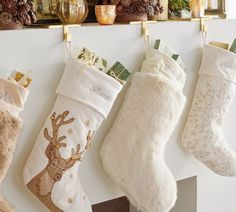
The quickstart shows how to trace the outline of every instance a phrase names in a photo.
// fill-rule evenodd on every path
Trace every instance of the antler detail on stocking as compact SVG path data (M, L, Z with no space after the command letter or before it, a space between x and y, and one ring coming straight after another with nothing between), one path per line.
M61 115L56 116L56 113L54 112L51 117L51 121L52 125L53 134L54 135L50 136L47 128L44 129L44 135L45 137L50 143L47 148L46 150L46 154L49 159L49 160L55 158L59 158L61 157L59 151L60 147L64 147L68 146L64 143L60 143L67 138L65 137L67 136L62 136L58 138L59 134L59 128L64 125L72 123L74 120L74 118L71 118L67 120L64 119L69 115L69 111L66 111Z
M51 115L52 129L53 131L52 136L50 136L47 128L44 129L44 135L46 139L50 142L46 150L46 154L50 162L51 161L58 159L59 159L64 162L60 164L62 165L63 163L63 170L64 170L68 169L74 165L76 161L81 160L84 154L88 148L91 144L92 138L94 137L95 131L89 130L89 131L86 138L87 142L85 147L83 151L81 151L81 146L82 145L78 144L76 150L72 149L71 152L71 157L68 159L63 159L60 154L59 149L62 147L67 147L66 143L62 143L62 141L66 139L66 136L62 136L58 138L59 134L59 128L64 125L69 124L74 121L74 117L67 120L65 120L69 113L70 112L66 111L61 115L57 116L55 112Z
M74 165L74 164L77 160L81 161L84 155L84 154L91 145L92 140L95 134L95 131L89 130L89 131L87 135L87 142L83 151L79 151L81 150L81 147L79 143L77 146L76 152L73 148L71 151L71 158L67 160L67 162L68 168Z

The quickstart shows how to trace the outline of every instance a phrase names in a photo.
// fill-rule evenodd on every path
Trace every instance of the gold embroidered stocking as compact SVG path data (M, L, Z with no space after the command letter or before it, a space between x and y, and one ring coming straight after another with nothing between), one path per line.
M94 68L88 66L75 59L69 58L67 65L57 91L57 98L54 107L37 139L34 147L24 169L24 182L33 194L53 212L91 212L91 204L80 183L78 174L79 172L79 165L86 151L90 145L94 136L95 132L109 113L114 102L118 94L122 89L122 85L113 78Z

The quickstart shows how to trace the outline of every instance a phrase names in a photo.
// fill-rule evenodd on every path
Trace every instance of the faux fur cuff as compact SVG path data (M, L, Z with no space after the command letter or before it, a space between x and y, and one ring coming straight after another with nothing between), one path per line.
M18 137L21 129L22 123L22 121L8 112L1 110L0 111L0 184L4 178L11 163L14 152L15 151L16 143ZM0 211L3 212L12 212L13 210L5 200L0 199Z
M22 121L18 118L5 111L0 110L0 183L5 176L7 170L10 165L14 151L15 151L16 143L18 137L21 129L22 123Z

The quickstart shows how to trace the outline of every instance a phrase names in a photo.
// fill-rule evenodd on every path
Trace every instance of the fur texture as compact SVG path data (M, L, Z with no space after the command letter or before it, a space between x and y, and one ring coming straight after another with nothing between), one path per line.
M148 73L135 73L130 87L126 95L124 102L116 119L110 131L106 137L101 150L101 155L104 167L114 181L120 185L123 189L132 203L136 206L143 212L167 212L174 206L177 194L176 183L164 160L164 154L165 146L183 110L185 103L185 98L181 88L177 88L171 80L163 75Z
M21 130L22 122L19 118L15 117L8 112L0 110L0 183L1 183L7 173L7 171L11 163L13 155L15 150L16 144L17 139ZM0 199L0 211L3 212L9 212L13 211L7 202L6 202L2 199Z

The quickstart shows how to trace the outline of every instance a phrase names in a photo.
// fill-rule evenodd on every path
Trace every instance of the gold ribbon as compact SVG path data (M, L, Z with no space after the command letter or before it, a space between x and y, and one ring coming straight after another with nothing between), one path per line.
M117 75L116 77L116 75L112 70L110 73L110 77L111 76L123 85L127 82L126 81L119 79ZM122 73L122 72L121 71L121 73Z

